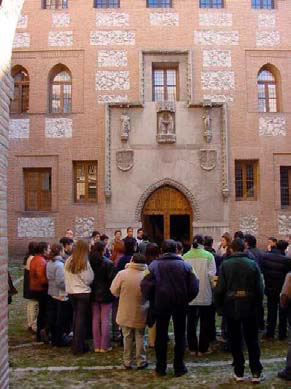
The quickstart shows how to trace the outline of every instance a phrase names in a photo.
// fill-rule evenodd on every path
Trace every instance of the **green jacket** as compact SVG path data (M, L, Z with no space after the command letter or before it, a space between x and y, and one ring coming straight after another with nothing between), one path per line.
M235 253L222 263L220 271L217 285L214 291L214 299L218 312L222 313L226 316L235 319L241 319L257 315L258 307L261 306L263 298L263 285L260 272L255 262L246 257L244 253Z

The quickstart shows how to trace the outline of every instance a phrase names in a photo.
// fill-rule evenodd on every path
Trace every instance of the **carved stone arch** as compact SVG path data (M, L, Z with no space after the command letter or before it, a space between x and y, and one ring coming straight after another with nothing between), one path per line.
M199 217L200 219L198 204L194 196L191 191L182 184L174 180L169 178L165 178L149 186L142 195L139 199L136 208L135 213L135 217L137 222L141 222L142 218L142 213L145 202L154 191L163 186L167 185L172 187L183 193L189 202L192 208L193 218L195 221L199 221Z

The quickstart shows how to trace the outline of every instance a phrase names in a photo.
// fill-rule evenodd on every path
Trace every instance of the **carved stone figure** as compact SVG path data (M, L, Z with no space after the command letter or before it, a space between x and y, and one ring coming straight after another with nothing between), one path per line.
M170 134L174 134L174 122L173 115L169 112L163 112L159 115L158 128L158 134L164 134L166 135Z
M121 140L123 141L127 141L129 136L129 133L131 129L131 121L129 115L126 113L122 113L120 118L121 122Z
M203 118L203 137L205 138L206 142L206 143L210 143L212 139L212 130L211 123L210 110L208 109L206 109L204 114L202 118Z

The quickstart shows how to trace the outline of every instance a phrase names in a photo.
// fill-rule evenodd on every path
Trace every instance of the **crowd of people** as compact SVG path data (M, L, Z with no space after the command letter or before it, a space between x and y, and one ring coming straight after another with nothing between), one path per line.
M169 324L172 319L175 341L173 365L176 377L188 372L183 360L186 348L194 358L214 352L213 344L218 340L217 317L222 315L220 340L233 355L234 381L243 381L245 364L243 346L247 346L252 382L258 383L264 378L260 355L259 331L263 332L262 339L268 341L275 338L278 320L278 338L281 342L287 338L287 324L291 325L291 273L291 259L288 255L289 242L269 237L266 250L257 249L255 236L238 231L231 237L229 233L224 233L217 249L213 249L213 238L209 236L195 235L190 250L184 253L183 244L170 239L164 241L160 247L149 240L141 227L137 232L137 238L133 236L133 228L127 227L127 237L122 239L121 229L116 231L111 242L107 235L94 231L88 240L75 240L71 229L67 230L65 236L57 243L51 245L46 242L30 242L24 261L24 297L27 301L27 328L36 335L36 340L60 347L70 346L74 355L89 352L88 336L93 338L93 352L106 353L112 351L112 344L123 344L123 364L126 369L132 369L134 346L137 369L145 369L148 365L144 332L148 331L147 346L155 348L156 358L156 375L166 376L167 366L167 352ZM291 351L289 351L285 368L277 374L282 379L291 380ZM267 304L267 314L266 323L263 301L265 293Z

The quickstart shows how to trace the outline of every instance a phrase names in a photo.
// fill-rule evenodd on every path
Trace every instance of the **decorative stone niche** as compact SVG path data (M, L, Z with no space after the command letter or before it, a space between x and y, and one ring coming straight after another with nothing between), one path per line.
M175 122L175 113L176 111L175 102L169 102L156 102L157 122L157 134L156 139L158 143L176 143Z

